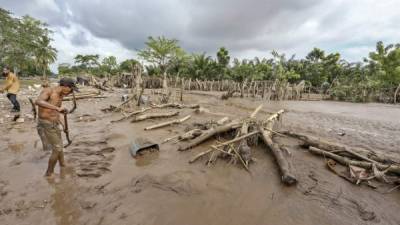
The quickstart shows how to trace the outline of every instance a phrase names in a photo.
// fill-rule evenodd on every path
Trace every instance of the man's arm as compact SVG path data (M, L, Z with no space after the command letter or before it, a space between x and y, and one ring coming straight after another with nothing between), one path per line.
M51 90L46 88L41 92L39 96L35 102L35 104L41 107L58 111L59 112L64 112L66 109L62 107L58 107L47 102L47 101L50 97L51 93Z

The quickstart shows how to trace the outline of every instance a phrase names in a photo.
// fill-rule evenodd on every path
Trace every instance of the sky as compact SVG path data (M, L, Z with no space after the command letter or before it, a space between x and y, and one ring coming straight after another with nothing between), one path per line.
M0 0L0 7L9 10L16 16L30 15L47 23L54 32L52 45L59 51L57 61L50 67L54 70L59 63L73 63L74 56L78 54L98 54L103 57L113 55L120 61L137 57L136 52L145 47L145 42L149 36L162 36L178 39L181 46L188 52L205 53L214 57L218 48L223 46L229 50L231 57L244 58L269 57L272 50L284 53L289 57L294 54L299 58L303 57L315 47L321 48L328 53L339 52L347 61L360 61L375 49L376 41L382 41L387 44L400 42L400 0Z

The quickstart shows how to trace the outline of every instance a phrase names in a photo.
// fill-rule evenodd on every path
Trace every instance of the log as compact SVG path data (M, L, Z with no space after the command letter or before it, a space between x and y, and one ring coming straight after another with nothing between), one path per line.
M176 116L180 113L178 111L176 112L160 113L149 114L145 115L140 115L135 118L132 121L131 119L131 123L137 122L149 119L162 118L164 118Z
M330 158L345 166L353 165L354 166L360 167L366 169L372 169L374 163L368 162L351 160L351 159L338 155L328 151L324 150L311 146L310 145L308 149L310 153ZM398 175L400 175L400 166L396 165L387 165L379 163L376 164L376 168L380 170L386 170L389 172L394 173Z
M191 130L183 134L178 136L178 140L180 141L185 140L193 139L199 136L203 133L203 131L199 129L195 129Z
M100 92L95 92L97 93L91 92L93 93L82 93L80 94L75 96L76 101L77 100L79 99L96 98L107 98L104 96L99 96L100 94ZM65 97L64 96L63 101L69 101L73 100L72 96L67 96L69 97Z
M398 103L397 102L397 97L398 93L400 90L400 83L399 85L396 89L394 95L394 104Z
M174 120L161 123L151 126L144 128L144 130L150 130L159 128L175 124L178 124L183 122L189 119L190 119L191 116L189 115L183 118Z
M287 156L284 155L278 144L277 144L272 141L271 134L270 132L265 130L261 127L260 126L260 130L262 139L266 145L270 148L276 160L280 170L282 174L282 180L284 184L290 185L295 184L297 181L291 170L291 169Z
M204 142L215 135L230 131L230 130L235 129L241 127L242 123L242 122L235 121L228 124L212 128L206 131L200 136L189 143L179 147L178 150L179 151L185 151L190 149Z
M199 104L195 104L187 105L176 103L165 103L167 104L153 105L150 107L155 108L176 108L180 109L185 108L195 109L200 108L200 105Z
M111 121L112 123L114 122L118 122L122 121L126 119L128 119L138 114L143 113L153 108L149 107L148 108L144 108L140 110L135 111L117 120Z
M345 152L349 153L358 158L371 162L377 162L387 164L396 163L400 164L400 159L394 156L388 155L390 154L381 153L361 148L357 147L352 147L328 141L315 137L303 134L301 134L289 131L285 131L282 133L299 139L305 142L301 145L306 148L311 146L328 151L333 152Z
M263 126L259 125L259 131L260 131L262 135L261 136L263 141L270 149L275 158L282 176L282 180L284 184L288 185L292 185L296 183L297 183L297 178L293 175L292 168L289 161L288 155L285 155L279 145L273 142L272 137L272 132L268 130L272 130L276 121L278 121L281 115L284 111L285 110L281 110L276 113L270 116L266 121L266 128L265 130Z
M225 117L221 118L221 119L217 121L217 125L222 125L228 121L229 119L229 117Z

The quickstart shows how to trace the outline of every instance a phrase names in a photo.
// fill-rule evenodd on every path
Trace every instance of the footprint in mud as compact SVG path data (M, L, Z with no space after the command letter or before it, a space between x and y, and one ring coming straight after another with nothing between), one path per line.
M203 179L198 180L192 179L193 174L191 172L181 171L172 173L160 176L156 176L147 174L132 179L130 186L133 193L139 193L149 188L153 188L158 189L163 191L172 192L176 194L185 196L192 195L200 193L207 188Z
M133 158L135 158L135 165L139 167L147 166L149 165L157 159L159 158L159 151L158 149L150 148L152 149L148 149L138 152L137 155Z
M24 143L17 143L13 144L9 144L8 147L11 151L16 152L21 152L24 148Z
M75 147L66 153L68 156L68 162L72 164L76 169L76 174L78 177L97 178L101 176L106 173L111 172L109 168L111 165L110 161L114 158L113 152L117 149L113 148L115 147L107 146L107 142L103 141L82 141L77 143L78 146L83 144L83 147Z

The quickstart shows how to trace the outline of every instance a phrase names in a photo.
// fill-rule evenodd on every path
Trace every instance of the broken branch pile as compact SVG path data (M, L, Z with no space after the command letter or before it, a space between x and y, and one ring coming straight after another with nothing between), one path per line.
M327 165L330 170L341 177L355 184L358 184L365 181L369 187L377 188L370 183L371 180L375 179L381 182L392 184L396 184L400 183L400 178L396 177L400 175L400 168L399 164L400 160L397 156L391 154L354 147L347 146L339 143L335 143L311 136L303 134L295 133L290 131L286 131L282 133L298 139L302 142L301 147L306 148L310 153L321 156L325 158L329 158L331 160L327 160ZM340 173L335 170L334 165L337 163L349 168L348 173Z

